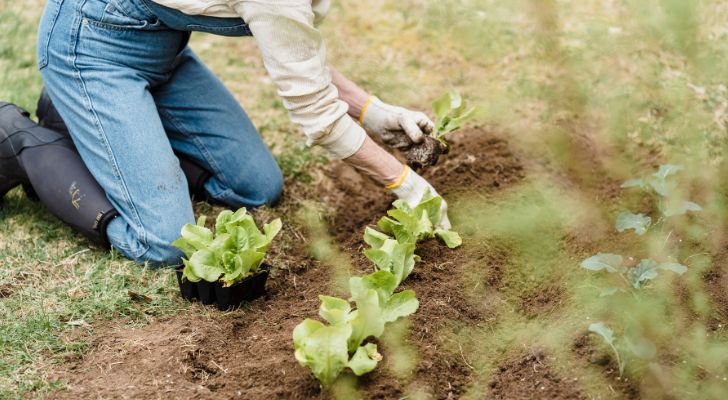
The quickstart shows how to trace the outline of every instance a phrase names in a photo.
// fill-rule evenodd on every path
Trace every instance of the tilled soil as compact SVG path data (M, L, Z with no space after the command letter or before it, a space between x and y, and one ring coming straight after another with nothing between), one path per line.
M602 374L609 380L611 388L622 395L621 397L627 399L636 399L640 398L639 386L625 378L619 377L619 369L616 361L612 359L609 355L596 350L593 341L593 337L584 332L584 334L577 337L572 346L572 349L577 356L588 363L598 365L603 367Z
M587 398L572 384L554 374L549 367L549 359L543 352L535 351L534 353L525 355L519 358L503 364L499 367L498 372L489 383L491 398L499 400L558 399L568 399L579 400Z
M207 316L185 315L164 318L134 329L120 320L93 328L91 350L81 358L69 360L58 368L54 376L68 387L49 396L58 399L105 398L155 399L162 398L209 399L216 398L273 399L300 399L324 397L316 380L293 359L291 331L303 319L316 317L319 304L318 294L331 294L331 269L307 256L305 239L286 251L286 269L277 270L269 281L267 295L232 313L210 312ZM488 320L491 312L487 303L468 295L459 276L480 271L484 286L498 287L499 274L507 260L507 254L485 251L481 244L466 236L463 248L451 250L434 240L419 244L417 252L423 259L403 286L416 291L420 304L419 311L411 317L405 343L418 353L410 376L398 379L383 365L356 383L364 398L390 399L403 397L416 388L438 399L457 399L478 380L464 353L453 351L447 328L454 323L473 324ZM519 181L524 176L521 164L502 138L483 130L468 130L452 136L453 150L423 174L449 199L474 193L484 196ZM392 200L383 190L340 163L335 163L326 168L323 178L308 192L332 210L331 232L342 250L350 256L356 273L371 271L370 263L361 255L363 230L386 213ZM542 362L540 358L504 365L489 388L496 398L582 398L577 389L568 387L545 368L534 372L544 389L534 388L530 380L523 384L514 378ZM550 302L536 299L537 304L524 304L523 308L535 312L550 312ZM387 345L379 343L386 360ZM550 296L561 292L555 286Z

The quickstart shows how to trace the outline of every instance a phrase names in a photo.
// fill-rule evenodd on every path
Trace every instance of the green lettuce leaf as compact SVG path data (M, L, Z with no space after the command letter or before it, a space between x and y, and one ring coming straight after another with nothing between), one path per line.
M347 324L326 326L319 322L307 319L295 328L293 334L295 353L295 357L300 364L309 368L324 387L330 386L349 363L349 358L347 342L352 330L351 326ZM360 368L364 365L355 365Z
M369 227L365 228L364 238L365 242L370 246L375 249L379 248L383 245L385 241L392 238L388 235L384 233L375 230Z
M383 242L381 247L377 249L368 249L364 251L364 255L375 264L378 270L392 273L395 277L398 286L412 271L417 258L414 253L415 249L415 244L411 242L407 242L403 243L392 239L388 239Z
M192 282L191 276L198 277L208 282L216 282L223 273L223 271L218 262L213 252L205 249L202 249L195 252L189 260L188 264L192 273L191 275L186 277Z
M279 218L263 226L263 233L259 230L252 217L244 207L234 212L227 210L221 212L216 219L215 228L215 233L204 227L206 220L204 216L199 217L196 225L188 224L183 227L180 238L171 244L177 247L185 254L183 274L184 278L195 283L203 280L211 282L222 280L226 286L230 286L258 272L259 268L272 242L283 226Z
M376 344L370 343L358 348L347 365L357 376L361 376L374 370L378 363L383 357L378 353Z
M458 247L462 245L462 240L459 234L453 231L440 228L436 228L435 231L435 236L441 239L449 248L453 249Z
M321 302L319 310L319 315L331 324L333 325L344 324L350 320L351 306L347 300L333 297L320 295L319 298Z
M413 290L405 290L391 296L385 304L383 312L383 317L386 322L393 322L402 317L408 316L415 313L419 307L419 303Z
M349 287L352 297L360 297L368 290L374 290L377 292L379 299L379 304L386 304L389 300L398 285L395 277L392 273L385 271L376 271L376 272L360 277L351 277L349 281Z
M385 322L382 308L379 302L379 297L376 290L368 289L356 294L352 293L352 297L356 305L356 309L352 314L352 318L350 324L352 331L351 335L348 340L348 349L353 352L357 349L366 338L371 337L379 337L383 333Z

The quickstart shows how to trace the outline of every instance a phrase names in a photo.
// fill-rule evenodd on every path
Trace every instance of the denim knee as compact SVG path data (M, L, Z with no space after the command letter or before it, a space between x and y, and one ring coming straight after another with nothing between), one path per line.
M242 176L240 180L235 180L223 186L224 192L216 194L214 191L208 191L212 196L212 198L232 208L249 207L257 207L267 205L274 205L278 203L282 196L283 192L284 181L282 173L276 164L271 167L265 168L256 174L252 180L250 176Z
M166 266L175 267L182 264L183 253L171 244L180 236L181 232L182 226L158 226L146 231L143 238L136 234L134 229L130 229L126 222L121 218L116 218L107 228L107 233L111 242L113 247L119 251L128 258L140 264L147 264L153 268Z
M276 205L280 200L283 194L284 180L282 173L276 165L267 175L267 180L266 185L262 185L260 189L260 194L259 194L265 205Z
M172 243L164 244L160 243L158 244L150 245L149 249L143 260L139 260L148 263L150 267L154 268L163 267L173 267L182 266L183 253L178 249L170 244Z

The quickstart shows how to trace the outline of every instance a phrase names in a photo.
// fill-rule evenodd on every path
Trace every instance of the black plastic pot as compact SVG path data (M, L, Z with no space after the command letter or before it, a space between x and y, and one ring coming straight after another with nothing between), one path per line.
M269 264L262 264L258 273L230 287L224 287L222 282L217 282L213 283L202 281L195 283L182 280L182 273L181 268L177 270L178 281L182 297L189 301L199 300L206 305L216 304L219 310L225 311L239 307L243 302L253 300L264 295L266 291L265 287L271 268Z
M207 281L202 280L196 283L199 299L204 305L210 305L215 304L216 300L215 293L215 286L222 285L218 282L214 283L207 282Z
M176 271L177 280L179 285L181 295L185 300L189 301L193 301L200 298L197 290L197 284L183 279L183 266L177 268Z

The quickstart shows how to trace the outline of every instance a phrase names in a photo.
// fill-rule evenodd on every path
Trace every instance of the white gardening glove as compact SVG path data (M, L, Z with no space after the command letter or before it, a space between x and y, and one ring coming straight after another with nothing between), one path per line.
M430 134L434 130L435 126L428 116L421 112L416 112L400 107L390 105L383 102L376 97L372 97L363 108L360 121L365 129L380 136L385 143L390 146L397 149L406 149L412 146L413 143L422 143L426 135Z
M418 174L410 169L409 167L405 167L405 170L400 180L391 185L387 186L398 198L404 201L412 207L417 206L422 200L424 196L428 191L434 196L439 196L434 187ZM436 225L438 228L451 229L451 225L447 213L447 204L443 199L441 207L442 215L440 222Z

